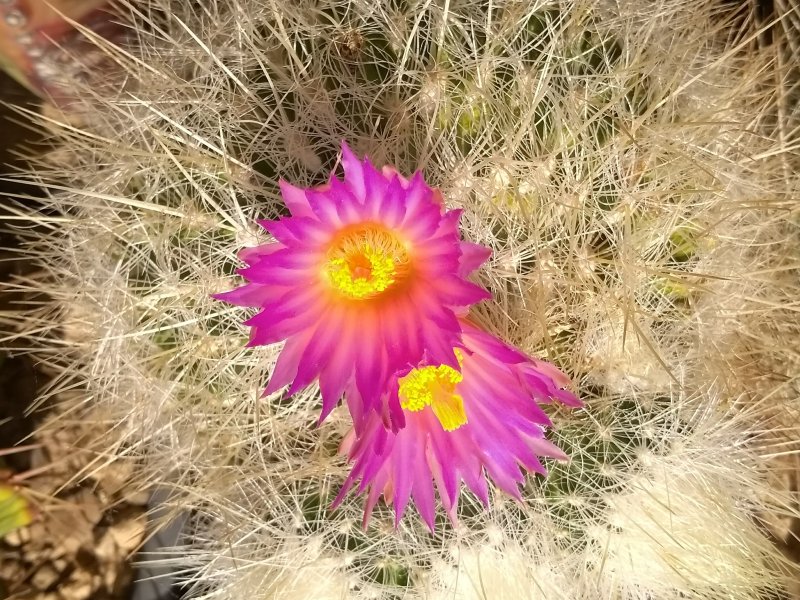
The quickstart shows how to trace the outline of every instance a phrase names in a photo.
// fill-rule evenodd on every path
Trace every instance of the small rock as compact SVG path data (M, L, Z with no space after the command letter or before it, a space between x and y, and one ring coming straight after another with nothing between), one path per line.
M71 501L75 503L80 509L83 514L90 525L94 526L100 521L103 515L103 507L94 493L88 489L81 489L72 496Z
M150 496L150 492L146 490L140 491L132 491L127 493L123 496L123 500L128 503L137 506L144 506L148 503Z
M5 581L14 581L14 576L18 573L19 567L17 561L11 559L7 559L0 562L0 580Z
M26 544L20 547L20 554L23 560L34 565L39 565L49 560L50 556L50 551L41 544L34 541Z
M119 597L132 578L130 559L145 535L146 518L143 512L150 496L138 486L132 485L133 463L114 462L95 470L83 484L74 484L75 474L87 470L96 455L79 449L88 447L86 442L108 433L100 425L106 422L102 415L89 417L71 427L60 421L61 413L55 413L33 440L42 447L35 451L35 465L48 468L26 482L26 486L38 497L53 496L58 500L41 513L36 522L7 536L0 548L0 599L9 593L20 600L99 600ZM84 395L76 395L74 403L84 402Z
M93 477L97 482L101 489L110 496L114 496L124 489L131 477L133 472L133 465L129 462L121 460L117 460L98 469Z
M144 536L146 524L146 519L145 515L138 515L137 517L131 518L120 522L109 528L109 532L113 537L117 545L120 549L122 553L127 554L138 548Z
M113 562L119 553L118 546L111 531L109 529L96 544L93 549L94 553L99 561L103 563Z
M68 550L59 540L58 543L53 544L49 550L47 555L50 560L54 562L54 564L60 564L60 562L65 560L64 557L68 554Z
M94 589L92 585L92 575L85 571L81 570L75 570L72 574L69 580L59 587L59 591L60 595L63 600L87 600L92 597L92 593Z
M10 546L14 547L18 547L26 543L30 540L30 536L26 526L8 533L3 540Z
M104 571L102 575L102 582L106 590L113 590L118 577L118 572L116 568L109 568ZM114 564L112 565L115 567L118 565ZM98 587L101 585L98 583Z
M92 528L80 511L74 509L51 514L47 525L47 529L53 542L54 548L63 547L65 555L73 555L84 545L90 546L93 541Z
M58 558L52 561L53 567L60 573L64 571L69 563L63 558Z
M43 521L37 520L30 524L27 528L30 535L30 539L37 541L41 546L46 540L46 530Z
M36 570L31 577L31 582L39 591L45 591L55 584L59 580L60 574L56 568L50 563L45 563Z

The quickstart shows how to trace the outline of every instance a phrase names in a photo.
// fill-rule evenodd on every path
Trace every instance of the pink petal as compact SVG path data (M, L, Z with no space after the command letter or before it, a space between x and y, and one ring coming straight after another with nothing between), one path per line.
M479 330L466 322L463 326L464 335L470 347L474 348L478 353L492 359L496 362L511 364L520 363L524 363L529 360L527 356L519 350L504 343L500 340L483 331Z
M404 218L406 210L401 183L399 179L395 177L390 182L386 190L384 198L379 207L377 216L378 220L391 229L397 228Z
M333 229L329 224L321 222L313 217L301 217L283 218L273 221L264 222L265 229L277 240L288 247L302 245L307 248L316 248L329 242L333 234Z
M250 282L275 286L292 287L301 287L309 285L313 282L315 274L308 271L299 271L283 269L267 269L258 265L251 267L247 267L237 270L237 273L244 277Z
M365 214L371 220L378 220L381 206L385 200L388 186L388 181L381 172L376 169L366 158L363 167L365 191L365 197L363 203Z
M238 258L246 263L250 266L257 264L261 259L285 248L283 244L277 242L251 247L244 248L238 253Z
M315 332L306 346L294 380L286 394L291 395L310 384L322 369L337 340L341 319L332 315L333 311L329 310L319 315L319 324Z
M483 470L480 464L476 461L475 465L471 465L471 468L466 469L461 473L466 484L469 488L485 506L489 506L488 484L483 474Z
M418 362L423 350L421 345L422 329L423 325L422 321L418 316L419 307L414 305L413 298L399 298L394 304L391 311L387 311L387 317L382 324L383 328L384 343L391 357L391 362L388 366L391 373Z
M417 463L412 495L415 504L423 520L426 524L432 533L434 529L434 517L435 507L431 474L427 468L427 464L417 456Z
M336 201L336 197L329 192L321 192L310 190L308 193L310 204L315 216L321 222L329 226L334 230L340 230L345 224L339 215L338 206L339 202Z
M441 275L446 274L456 274L460 267L457 247L452 240L440 240L420 243L414 245L414 252L417 259L415 262L415 269L427 279L434 281Z
M354 428L360 436L364 428L370 420L368 417L367 412L362 399L356 388L355 383L351 380L346 384L344 395L348 410L352 419Z
M571 383L568 377L555 366L547 362L535 359L531 359L531 361L535 370L551 379L560 387L568 387Z
M364 517L362 521L362 526L365 530L368 527L369 521L375 505L380 497L381 492L379 488L376 486L370 489L365 505L364 512Z
M353 328L340 326L335 331L336 348L330 351L329 357L320 375L320 388L323 401L323 408L320 421L324 419L337 404L352 376L356 353L355 344L355 332ZM353 415L353 421L358 420Z
M308 329L316 320L314 315L306 314L302 314L289 317L285 317L280 319L266 318L267 324L265 325L253 324L249 340L245 347L254 347L272 344L288 338L300 332Z
M319 252L289 248L282 248L281 250L267 254L262 254L258 261L254 262L249 268L255 270L265 269L306 270L318 266L324 259Z
M244 325L269 327L274 320L303 315L316 319L313 315L318 315L328 306L320 297L320 285L302 287L298 289L292 289L278 288L280 293L276 293L259 305L261 311L256 315L244 321Z
M342 163L344 171L344 181L359 201L363 203L365 195L364 172L362 162L353 153L346 142L342 141Z
M492 296L490 292L479 286L471 282L461 279L455 275L450 275L439 278L436 283L436 290L441 301L452 306L469 306L485 300L491 300Z
M265 391L265 395L271 394L289 384L297 372L299 364L308 341L309 334L295 336L288 339L278 358L269 383Z
M389 393L387 403L384 413L388 420L385 424L392 432L396 432L405 427L406 420L405 417L405 413L401 406L399 398L396 393Z
M457 337L452 333L448 333L434 328L429 328L424 334L426 349L426 359L428 364L443 365L447 365L456 370L460 370L460 366L457 358L454 352L454 348L458 341Z
M355 368L356 372L356 385L360 394L364 401L365 407L369 410L380 406L380 399L383 394L386 377L386 368L387 358L383 340L380 335L378 316L373 313L366 313L359 324L362 332L370 332L371 338L362 339L360 344L358 344Z
M460 233L459 226L459 219L464 210L460 209L456 209L449 211L442 215L438 208L440 216L434 233L427 238L429 242L442 242L446 241L454 246L457 251L458 247ZM432 206L435 210L436 205Z
M385 178L389 180L397 178L401 185L403 189L407 188L408 184L408 179L399 173L395 168L390 165L386 165L382 167L381 171Z
M420 205L413 213L407 207L406 216L401 226L402 232L412 240L422 240L430 238L440 225L442 217L438 208L432 203Z
M351 429L343 438L339 448L339 455L345 455L349 454L357 438L355 430Z
M459 246L461 254L459 275L466 276L476 270L491 257L492 251L490 248L470 242L461 242Z
M311 209L306 196L306 189L298 188L281 179L279 185L284 202L293 216L302 217L311 216Z
M413 472L416 455L416 449L417 441L416 436L412 435L408 436L405 444L396 446L397 450L391 456L394 477L393 481L394 487L393 501L395 509L395 526L397 526L402 518L410 498L413 478Z
M428 465L436 481L439 492L445 507L453 505L456 501L458 493L458 481L457 471L453 463L455 452L450 442L451 436L445 435L432 435L426 456Z
M569 460L569 457L563 451L550 441L544 438L538 439L529 439L528 444L535 453L540 456L548 457L564 461Z
M281 288L263 285L251 284L247 284L238 288L225 292L213 294L212 298L232 304L247 307L259 306L275 295L284 293L286 288Z
M485 468L497 486L511 496L517 499L521 499L519 487L519 483L524 481L524 477L519 468L516 462L503 452L494 452L487 448L486 453L494 456L485 461Z
M366 212L360 200L356 197L348 186L334 179L332 180L331 195L335 195L336 199L336 208L340 223L351 224L360 223L366 221Z

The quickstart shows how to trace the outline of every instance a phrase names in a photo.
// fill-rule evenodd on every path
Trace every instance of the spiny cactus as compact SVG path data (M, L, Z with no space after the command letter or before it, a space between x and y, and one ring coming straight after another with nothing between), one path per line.
M789 567L758 524L766 510L797 515L790 498L767 486L771 456L793 451L798 328L792 307L796 286L797 212L790 199L798 192L795 116L778 110L773 92L783 73L771 47L759 48L747 17L713 2L498 1L470 0L445 2L322 0L288 3L219 2L204 6L152 1L129 6L138 43L125 52L109 49L126 77L121 91L83 89L83 126L49 123L64 145L35 169L49 190L48 212L23 216L47 227L46 234L30 233L29 253L43 265L43 276L27 283L54 300L28 319L24 335L45 341L39 355L60 365L63 375L54 389L85 385L87 405L103 404L117 443L108 454L139 457L141 485L157 484L173 490L172 507L192 515L179 562L192 598L334 598L752 598L781 591ZM477 276L495 295L471 314L489 330L534 355L545 357L571 375L587 408L577 414L555 414L557 443L573 457L567 465L548 463L549 477L529 480L521 504L494 492L490 511L468 494L459 505L457 527L440 517L432 534L415 514L394 529L391 510L379 503L369 527L362 531L360 499L329 507L348 470L338 448L349 422L338 410L318 429L319 391L260 397L278 349L246 348L242 310L215 302L210 295L236 286L237 251L267 239L254 221L285 214L277 179L304 186L322 183L336 166L340 139L375 162L408 174L419 168L451 207L462 207L465 238L490 246L495 254Z

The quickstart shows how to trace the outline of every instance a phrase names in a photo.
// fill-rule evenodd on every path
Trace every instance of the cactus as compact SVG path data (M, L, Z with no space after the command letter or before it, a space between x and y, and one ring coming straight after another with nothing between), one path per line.
M28 317L26 334L62 373L51 391L83 385L88 405L102 404L117 441L108 453L139 458L141 484L169 488L175 510L191 513L180 564L190 598L335 598L752 598L780 591L787 580L785 560L758 524L767 511L798 516L790 497L766 483L779 466L768 457L794 451L797 423L791 417L798 328L792 307L796 290L797 213L789 200L798 189L792 115L779 112L769 92L782 75L768 48L754 47L749 21L713 2L498 1L326 0L265 4L222 0L205 7L150 1L129 6L139 43L125 51L108 48L127 76L124 90L82 90L83 125L46 123L64 145L37 165L36 175L49 191L45 213L19 208L20 218L44 226L29 232L29 252L46 274L26 283L54 300ZM420 168L450 206L463 208L466 236L495 250L479 277L496 297L473 312L485 327L524 350L552 361L574 378L587 409L573 415L555 414L557 442L573 457L569 465L549 464L549 478L529 480L522 504L494 493L489 511L468 495L459 506L457 527L441 519L432 535L415 515L394 529L390 509L379 504L368 529L360 529L361 501L349 498L335 512L329 506L348 470L337 448L349 422L339 410L318 429L319 391L260 397L277 349L246 347L241 310L213 301L209 295L236 286L237 250L265 239L253 222L285 214L276 183L280 177L300 186L321 183L335 166L341 138L374 161L408 173Z

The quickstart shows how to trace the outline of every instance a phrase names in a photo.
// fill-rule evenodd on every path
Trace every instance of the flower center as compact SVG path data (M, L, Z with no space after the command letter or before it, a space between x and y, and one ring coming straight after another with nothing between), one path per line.
M379 227L366 225L344 232L328 251L328 258L325 269L329 280L335 289L348 298L357 299L366 299L374 297L385 291L407 275L409 266L408 254L403 244L391 233Z
M402 408L413 412L420 411L429 405L445 431L452 431L467 423L467 418L462 397L455 392L456 385L463 380L462 374L448 365L438 365L414 369L399 380L399 394ZM455 350L459 363L462 359L461 351Z

